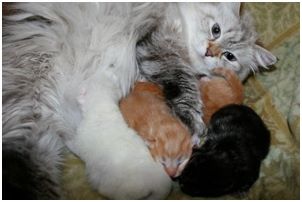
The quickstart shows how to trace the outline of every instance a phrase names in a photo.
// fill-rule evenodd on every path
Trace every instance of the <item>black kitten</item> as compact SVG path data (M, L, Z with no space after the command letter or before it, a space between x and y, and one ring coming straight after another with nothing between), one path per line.
M206 142L202 147L194 150L191 158L179 178L180 186L183 192L193 196L200 196L211 197L234 193L247 191L254 183L257 179L259 175L261 161L265 158L269 151L270 139L270 133L261 119L252 109L246 106L231 104L219 110L212 116L208 129Z

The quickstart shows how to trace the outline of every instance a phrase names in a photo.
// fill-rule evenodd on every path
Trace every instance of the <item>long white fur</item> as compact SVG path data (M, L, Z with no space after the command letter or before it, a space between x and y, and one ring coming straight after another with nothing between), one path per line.
M171 187L171 181L160 165L154 162L145 144L135 132L127 126L118 108L118 100L127 93L138 75L135 58L135 45L140 29L148 23L152 24L153 16L161 16L162 9L156 4L142 3L28 3L15 5L27 13L24 14L9 16L10 20L18 21L28 17L38 15L52 21L51 26L45 26L41 23L35 21L22 23L17 26L11 26L7 28L13 35L5 38L5 65L10 66L12 55L21 55L25 53L46 53L51 55L51 66L47 69L48 80L38 79L36 85L43 103L37 110L43 114L42 122L48 123L48 128L53 132L42 134L48 136L59 135L71 151L77 154L85 162L89 180L98 191L105 196L112 199L163 199L169 194ZM87 102L88 111L81 112L76 99L83 85L89 89L87 93L91 102ZM44 130L39 123L33 123L33 127L38 127L36 131L40 133ZM32 36L37 36L24 41L11 43L9 42L27 38ZM29 131L28 136L35 135L33 131ZM12 126L4 124L10 130ZM23 103L22 111L27 102ZM27 110L31 110L31 104Z
M135 59L135 44L139 35L138 30L143 30L145 24L152 24L155 16L160 17L163 13L167 14L167 23L175 23L179 27L181 23L187 25L182 28L188 31L188 42L196 43L196 39L190 38L195 31L196 22L191 19L199 19L198 9L181 4L134 3L27 3L15 5L26 13L9 16L10 20L19 21L32 16L38 15L53 21L49 27L37 22L25 22L7 28L12 35L4 37L4 59L5 71L14 71L14 74L24 74L23 70L18 70L14 67L10 68L16 58L21 55L20 64L30 60L24 53L37 54L48 54L51 60L45 74L49 78L39 77L34 85L32 92L37 92L30 96L18 107L13 105L19 113L27 113L31 110L37 110L42 116L40 123L27 123L32 127L32 131L28 131L27 136L38 134L44 131L45 138L41 137L41 147L51 140L58 141L55 134L60 136L69 149L78 155L85 162L89 180L100 193L109 198L116 199L138 199L142 198L155 199L165 198L169 194L171 187L171 182L160 165L155 163L144 143L132 129L128 128L118 108L118 102L121 97L126 95L133 83L139 77ZM83 87L87 89L87 98L81 112L77 99ZM9 131L18 120L10 120L9 114L3 123L4 131ZM191 59L194 67L200 71L207 71L199 69L203 63L192 52ZM44 103L33 107L27 101L35 101L39 100ZM18 131L5 133L7 138L16 135ZM204 10L212 7L204 4ZM212 65L217 65L217 62L207 62ZM258 60L264 60L259 55ZM40 98L34 98L37 93ZM178 11L183 14L178 16ZM9 83L5 87L11 87ZM48 133L43 130L52 131ZM187 46L192 47L192 43Z

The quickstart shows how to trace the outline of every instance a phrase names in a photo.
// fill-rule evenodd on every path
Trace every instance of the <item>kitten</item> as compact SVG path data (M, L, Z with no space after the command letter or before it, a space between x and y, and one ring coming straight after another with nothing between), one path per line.
M200 77L199 87L201 92L201 99L204 103L203 108L203 112L204 114L203 119L206 124L208 124L211 117L214 113L224 106L230 104L242 104L244 96L243 91L243 86L241 82L237 76L234 71L222 67L213 69L211 77L205 76Z
M137 82L129 95L120 101L120 109L128 125L137 131L147 144L154 159L158 162L162 164L167 174L173 178L178 177L190 157L192 150L191 136L186 126L176 117L171 114L171 111L165 102L162 91L158 85L148 82Z
M252 186L259 176L261 162L268 154L270 142L270 133L261 119L252 109L246 106L233 104L224 107L214 113L210 121L207 133L207 139L202 148L194 149L191 158L184 169L179 179L180 186L182 191L192 196L204 196L211 197L247 191Z

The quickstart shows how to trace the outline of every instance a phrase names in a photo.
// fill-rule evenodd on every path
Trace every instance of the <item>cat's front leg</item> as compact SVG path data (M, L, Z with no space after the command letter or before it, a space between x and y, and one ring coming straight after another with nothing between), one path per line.
M205 129L205 125L202 119L203 114L202 111L202 102L200 98L200 92L198 86L198 82L194 75L189 72L175 69L176 70L170 72L170 76L166 78L162 78L162 83L164 94L167 100L168 105L169 105L174 113L190 128L192 135L192 141L193 145L199 145L200 136L202 136ZM175 75L176 80L170 78L171 75Z
M85 163L88 179L94 188L98 190L103 195L111 199L163 199L169 194L171 187L171 180L160 165L154 161L148 149L141 138L136 133L136 132L127 126L119 109L118 103L120 95L120 91L111 80L104 77L99 80L95 80L81 90L78 99L82 109L83 119L77 130L77 134L68 142L69 148L81 158Z
M202 119L203 114L202 111L202 103L199 89L198 85L198 81L194 74L190 68L183 64L173 64L173 66L167 66L160 64L162 65L155 65L163 67L157 70L155 74L146 74L147 72L141 69L144 76L149 80L156 83L160 84L163 88L164 93L167 103L175 114L188 126L191 131L193 145L199 145L200 136L202 136L205 129L205 125Z
M180 40L175 30L168 26L163 30L156 30L137 44L137 60L138 66L143 77L152 82L159 84L163 87L165 98L173 113L179 117L189 128L192 134L192 140L194 145L198 145L200 137L203 133L205 129L205 125L202 119L203 114L202 111L202 103L197 79L195 73L188 60L188 54L185 46ZM166 35L167 31L170 35Z

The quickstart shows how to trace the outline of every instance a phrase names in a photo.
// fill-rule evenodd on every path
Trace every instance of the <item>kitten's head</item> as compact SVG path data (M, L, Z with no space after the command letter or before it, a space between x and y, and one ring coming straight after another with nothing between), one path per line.
M235 72L229 69L220 67L218 68L214 68L210 77L206 76L202 76L199 81L199 86L201 93L201 99L203 102L203 119L206 124L208 124L211 117L214 113L224 106L230 104L242 104L244 99L244 91L242 83L239 79Z
M180 6L180 10L182 15L184 30L188 44L192 64L197 71L202 71L200 67L210 69L220 66L226 67L235 70L242 80L249 74L251 70L254 72L258 70L258 66L266 67L272 65L277 61L276 57L266 50L256 44L257 34L253 25L251 16L246 13L240 14L240 3L182 3Z
M148 140L148 145L150 149L152 155L154 159L158 162L162 164L165 170L169 176L174 178L180 175L191 155L192 151L192 147L191 136L189 130L182 124L180 120L176 119L166 120L162 123L158 125L155 130L156 136L153 136L154 138Z

